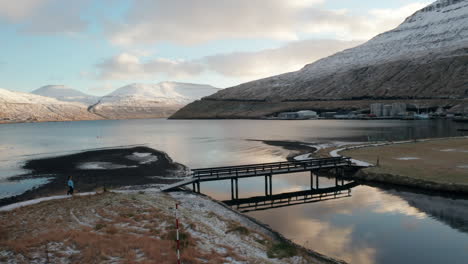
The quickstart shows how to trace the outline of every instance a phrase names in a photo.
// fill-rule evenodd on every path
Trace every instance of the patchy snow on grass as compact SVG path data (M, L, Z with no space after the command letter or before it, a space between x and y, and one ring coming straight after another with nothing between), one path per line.
M466 165L461 165L457 166L457 168L466 169L468 169L468 164Z
M133 155L128 155L125 157L131 160L139 162L141 164L145 164L152 163L158 161L158 157L154 155L151 153L145 153L135 152L131 154Z
M260 234L268 237L272 236L271 232L255 223L249 219L232 211L227 208L204 197L180 192L175 192L170 195L180 202L180 210L181 222L187 230L192 236L200 238L205 243L198 245L204 250L209 251L213 250L222 254L223 249L218 245L228 245L233 248L235 253L257 260L262 260L258 263L293 263L298 260L296 257L281 259L269 259L266 253L265 246L257 242L263 238ZM229 223L239 223L243 226L248 227L251 231L246 234L240 234L235 232L229 231L230 227ZM184 219L197 223L197 230L192 229L184 223ZM244 262L228 262L231 263L246 263ZM302 257L298 257L303 261Z
M455 152L468 153L468 150L458 149L443 149L439 151L446 152Z
M311 153L308 153L300 155L294 157L294 160L299 161L307 160L312 158Z
M78 165L77 168L83 170L108 170L115 169L130 168L134 168L138 166L130 166L118 164L116 164L109 162L86 162Z
M71 198L74 196L68 195L59 195L55 196L52 196L39 198L22 202L20 202L1 207L0 208L0 212L3 211L10 211L15 209L18 208L31 205L40 203L46 201ZM73 195L79 196L83 196L92 195L96 194L96 192L87 192L83 193L78 193Z
M394 159L398 160L406 161L413 160L419 160L422 158L414 157L401 157L397 158Z

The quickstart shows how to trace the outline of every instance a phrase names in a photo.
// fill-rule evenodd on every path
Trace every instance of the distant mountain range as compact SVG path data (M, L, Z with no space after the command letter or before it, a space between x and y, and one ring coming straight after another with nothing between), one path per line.
M172 82L163 82L156 84L133 84L122 87L103 97L93 96L62 85L47 85L28 93L19 92L0 89L0 123L80 120L113 119L146 118L154 118L167 117L188 103L221 90L208 85Z
M373 102L403 101L414 104L420 103L427 106L464 109L468 104L468 0L439 0L410 16L397 28L381 34L361 45L335 54L305 66L301 70L246 83L222 90L215 94L190 104L178 111L172 118L257 118L283 111L308 109L321 111L326 110L354 110L367 107Z
M99 99L97 103L89 107L90 112L97 114L105 118L113 119L130 118L147 118L168 117L187 104L203 97L218 92L220 89L207 85L192 84L188 83L168 82L164 82L156 84L133 84L122 87L107 95Z
M98 101L100 97L96 96L89 95L77 90L67 87L63 85L47 85L35 90L30 93L34 94L54 98L61 101L72 102L78 102L89 105L94 104Z

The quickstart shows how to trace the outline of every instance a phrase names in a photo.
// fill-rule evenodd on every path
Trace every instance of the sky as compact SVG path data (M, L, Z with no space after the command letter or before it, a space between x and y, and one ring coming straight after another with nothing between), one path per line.
M300 69L305 65L345 49L356 46L381 33L396 27L407 17L432 2L420 0L189 0L15 0L0 0L0 88L24 92L29 92L45 85L63 85L94 95L103 95L131 83L157 83L163 81L172 81L208 84L221 88Z

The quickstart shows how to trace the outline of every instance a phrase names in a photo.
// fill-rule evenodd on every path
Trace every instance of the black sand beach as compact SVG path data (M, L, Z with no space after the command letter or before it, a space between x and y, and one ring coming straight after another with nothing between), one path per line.
M35 178L48 178L49 182L39 187L29 190L22 194L16 196L0 199L0 206L53 194L66 194L66 184L68 176L72 176L75 184L75 192L87 192L102 188L118 187L132 185L158 184L171 183L178 180L173 178L184 177L187 169L184 165L174 162L166 153L146 147L138 147L97 150L87 151L69 155L31 160L27 161L22 167L30 172L26 174L14 176L8 179L11 181Z

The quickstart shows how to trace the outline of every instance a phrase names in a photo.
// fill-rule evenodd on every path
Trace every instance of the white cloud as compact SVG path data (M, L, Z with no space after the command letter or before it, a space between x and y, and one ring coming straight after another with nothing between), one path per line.
M324 40L304 40L290 43L282 47L254 52L239 52L209 56L194 60L188 61L177 61L160 58L147 60L134 54L124 53L109 59L97 65L99 72L97 76L101 79L111 80L122 79L132 80L140 78L154 78L157 76L163 76L172 79L193 77L208 71L215 72L223 76L251 80L291 71L298 70L306 64L335 53L344 49L353 47L361 43L354 41Z
M0 16L10 21L15 22L22 20L26 18L48 2L51 0L23 0L19 1L1 0L0 3Z
M83 32L87 29L88 23L81 18L81 12L90 4L92 0L69 1L57 0L20 0L16 1L0 0L0 19L20 26L20 29L25 32L36 34L71 33Z
M184 77L197 75L203 71L202 65L193 62L170 60L162 58L159 58L143 61L136 55L128 53L122 53L97 65L99 72L97 76L99 79L110 80L121 80L144 79L151 79L157 76L166 76L172 78L184 78Z
M239 0L235 1L227 0L218 0L214 1L202 0L185 1L181 0L140 0L134 2L129 13L125 18L123 23L113 25L110 30L110 38L113 43L121 45L130 45L153 44L159 42L172 42L182 44L197 44L220 39L243 38L264 38L288 40L296 40L301 33L325 33L334 34L341 38L352 39L368 39L377 34L394 27L413 12L425 6L427 2L409 4L397 9L378 9L358 15L352 15L345 10L326 10L321 4L324 0L296 0L292 1L276 0Z
M258 52L238 52L227 54L222 54L206 57L202 60L210 70L214 71L226 76L243 78L248 77L256 79L292 71L298 70L307 64L331 55L342 50L356 46L362 43L357 41L321 40L305 40L292 42L280 48L263 50Z

